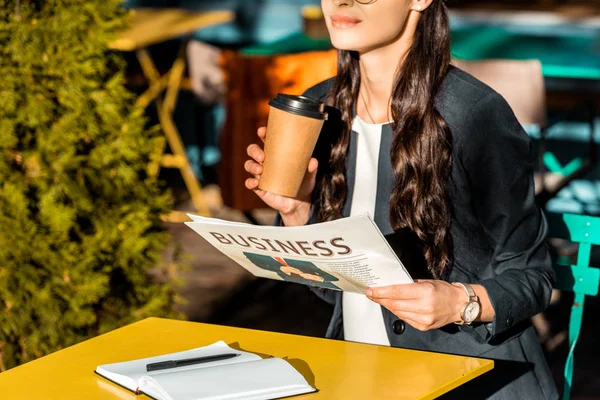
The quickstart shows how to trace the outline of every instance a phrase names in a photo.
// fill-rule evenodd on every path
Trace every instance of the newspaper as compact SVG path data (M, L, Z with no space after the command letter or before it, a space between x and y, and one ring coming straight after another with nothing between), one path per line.
M365 214L322 223L296 227L262 226L227 221L188 214L192 221L185 223L217 249L254 275L260 277L299 283L318 287L364 294L369 287L409 283L413 281L408 273L370 216Z

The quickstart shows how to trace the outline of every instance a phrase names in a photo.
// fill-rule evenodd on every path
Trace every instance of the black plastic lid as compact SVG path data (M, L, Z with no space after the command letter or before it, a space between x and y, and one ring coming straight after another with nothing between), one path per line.
M325 104L315 99L303 96L283 94L280 93L274 98L269 101L269 105L275 108L289 112L298 115L316 119L327 120L327 114L325 111Z

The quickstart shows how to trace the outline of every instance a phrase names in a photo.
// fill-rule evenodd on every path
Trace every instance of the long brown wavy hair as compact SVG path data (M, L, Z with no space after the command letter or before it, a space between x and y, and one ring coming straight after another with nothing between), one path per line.
M445 277L452 258L452 245L450 235L451 215L448 192L448 186L452 162L452 137L449 127L434 105L435 97L448 70L451 58L449 33L448 10L442 0L435 0L422 14L417 26L412 45L397 73L391 99L394 137L391 150L391 157L395 182L391 195L389 213L393 230L407 228L416 234L422 244L424 257L430 272L437 278ZM333 145L326 171L319 179L315 211L320 222L340 218L348 192L345 176L345 163L349 146L354 106L360 89L360 74L358 53L341 49L338 53L338 73L327 101L341 112L343 127L339 137Z

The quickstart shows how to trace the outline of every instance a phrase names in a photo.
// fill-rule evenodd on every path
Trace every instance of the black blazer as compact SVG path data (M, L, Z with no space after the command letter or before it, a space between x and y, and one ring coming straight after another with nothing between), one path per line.
M462 326L451 325L422 333L406 324L386 309L382 311L391 346L497 359L494 371L477 379L461 390L469 390L465 398L530 399L551 399L559 397L530 319L549 305L554 276L545 240L547 228L543 214L534 201L533 168L530 139L524 131L506 102L498 93L458 68L451 67L436 97L436 107L451 129L453 140L453 165L449 190L452 210L451 234L453 242L453 265L447 280L482 284L486 289L495 311L493 323ZM377 207L374 218L380 229L413 276L426 277L426 270L414 236L409 232L393 231L388 214L389 199L393 183L391 160L378 172ZM334 306L332 318L326 334L329 338L343 339L342 294L336 291L317 289L317 295ZM332 118L325 123L315 155L320 158L319 166L326 166L331 143L339 132L340 123L332 109ZM346 175L349 190L344 215L349 216L355 174L356 152L356 134L352 133ZM333 78L306 90L305 95L324 100L332 87ZM392 132L390 127L382 133L382 146L391 146Z

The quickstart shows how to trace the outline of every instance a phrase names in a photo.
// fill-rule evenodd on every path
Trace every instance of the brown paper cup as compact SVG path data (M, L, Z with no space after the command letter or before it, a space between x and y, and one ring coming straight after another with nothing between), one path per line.
M319 136L324 120L294 114L271 106L269 114L264 148L265 158L263 165L263 171L259 183L259 188L266 191L289 197L296 197L306 173L309 162Z

